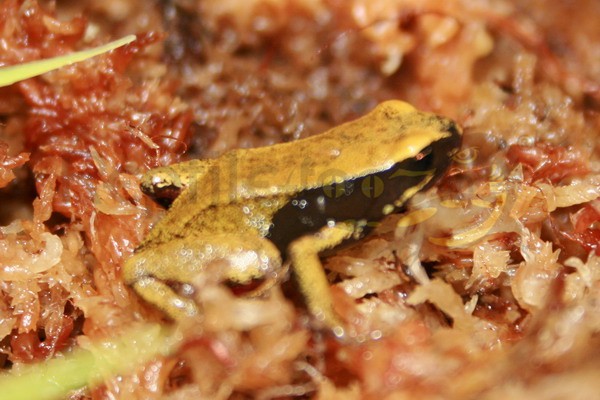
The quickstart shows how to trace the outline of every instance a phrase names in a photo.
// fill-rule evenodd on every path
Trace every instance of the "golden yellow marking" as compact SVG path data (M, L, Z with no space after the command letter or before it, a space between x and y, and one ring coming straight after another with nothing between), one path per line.
M384 206L382 210L383 215L387 215L391 214L394 210L395 209L394 205L390 204L388 204Z
M401 207L407 200L411 198L418 192L424 188L427 184L433 177L435 175L430 175L426 177L425 177L420 183L410 188L406 189L404 193L402 195L398 200L396 200L394 204L398 207Z

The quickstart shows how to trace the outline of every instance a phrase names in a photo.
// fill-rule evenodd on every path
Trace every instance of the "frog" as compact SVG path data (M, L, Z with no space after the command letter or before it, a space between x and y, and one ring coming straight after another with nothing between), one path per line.
M360 118L334 127L320 134L297 140L263 147L231 150L216 158L191 160L150 170L141 179L141 190L157 200L173 201L166 213L153 227L123 267L123 279L147 302L157 307L175 321L197 315L202 311L193 298L175 289L171 283L190 285L194 278L211 268L218 268L229 283L243 285L276 277L288 265L315 323L329 328L338 336L344 336L345 322L334 309L332 291L320 258L324 252L333 251L341 245L364 238L387 214L400 212L417 192L431 188L445 173L461 144L462 131L458 124L449 118L421 111L401 100L386 100Z

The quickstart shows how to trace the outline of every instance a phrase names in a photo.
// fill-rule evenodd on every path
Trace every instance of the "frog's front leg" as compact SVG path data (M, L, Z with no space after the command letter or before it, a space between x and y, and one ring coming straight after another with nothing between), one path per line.
M298 284L311 313L333 330L334 334L341 337L345 334L343 324L333 309L333 301L328 281L319 258L319 253L338 245L343 241L359 233L354 223L340 222L325 226L315 233L298 238L289 245L288 252Z
M281 266L281 257L275 246L267 240L260 237L248 235L233 236L229 234L191 235L156 245L149 244L140 248L123 266L123 276L126 283L132 286L142 298L159 308L172 318L178 320L198 313L198 307L194 301L179 294L169 286L167 282L193 283L194 278L212 268L219 268L208 273L222 273L221 277L231 282L242 284L248 283L255 279L263 279L276 272Z

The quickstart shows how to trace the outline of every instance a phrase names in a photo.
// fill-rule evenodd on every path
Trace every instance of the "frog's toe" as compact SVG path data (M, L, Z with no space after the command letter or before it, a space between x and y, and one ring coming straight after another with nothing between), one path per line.
M183 297L175 293L171 287L161 281L151 277L143 277L132 284L134 289L144 300L156 306L164 312L170 317L175 320L181 320L198 314L198 307L194 301Z

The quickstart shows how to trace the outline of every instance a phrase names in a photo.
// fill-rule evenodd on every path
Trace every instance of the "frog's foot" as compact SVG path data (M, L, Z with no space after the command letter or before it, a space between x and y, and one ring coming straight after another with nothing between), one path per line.
M315 233L301 237L291 243L288 250L298 284L306 300L307 306L313 315L331 329L335 335L341 338L346 334L344 324L334 310L332 305L333 301L328 281L319 258L319 253L336 246L346 239L352 237L355 232L354 224L347 223L336 223L329 226L325 226Z
M155 305L172 318L176 320L181 320L198 314L199 309L195 302L191 299L183 297L175 293L168 285L153 277L148 276L139 279L132 284L133 289L143 298L147 301Z

